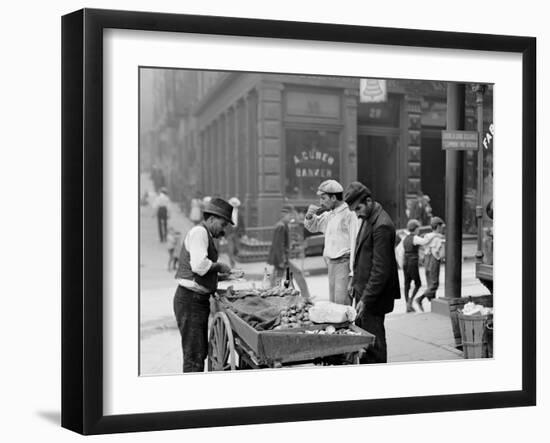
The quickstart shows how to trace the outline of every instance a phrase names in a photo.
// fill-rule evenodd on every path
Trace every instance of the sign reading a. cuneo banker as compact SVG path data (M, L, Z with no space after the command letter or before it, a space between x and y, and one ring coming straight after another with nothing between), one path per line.
M447 131L443 130L442 133L442 149L447 150L479 150L479 144L478 133L475 131L460 131L462 130Z

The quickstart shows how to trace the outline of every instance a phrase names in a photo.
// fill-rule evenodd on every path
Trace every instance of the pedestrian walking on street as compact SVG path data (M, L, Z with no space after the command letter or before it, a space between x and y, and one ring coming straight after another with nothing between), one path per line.
M443 234L445 225L443 220L439 217L435 216L431 220L431 225L432 231L424 236L425 243L424 248L425 252L424 263L426 279L428 288L423 294L416 299L420 310L423 311L422 301L426 298L431 301L436 297L436 293L439 286L440 264L445 252L445 238Z
M271 286L275 286L280 281L284 278L286 269L288 266L297 284L301 294L304 298L309 299L310 295L306 280L300 268L291 261L290 256L290 235L289 224L294 212L294 208L290 205L285 205L281 210L281 218L274 228L272 241L268 255L267 263L273 267L270 278L270 282Z
M316 212L319 208L314 205L310 205L306 214L303 226L312 233L321 232L325 234L325 239L323 255L327 261L329 284L329 298L331 302L347 305L352 305L352 300L349 294L350 277L353 273L353 253L357 236L359 222L356 215L349 208L347 203L343 201L343 186L335 180L326 180L319 185L317 193L321 207L325 211L318 216Z
M386 314L392 312L394 308L394 300L400 298L400 292L397 265L394 250L396 233L394 224L390 217L380 204L376 202L370 190L360 182L352 182L346 191L345 201L362 221L356 243L352 284L352 292L356 303L357 317L355 322L358 326L375 335L375 342L360 359L360 363L387 363L387 348L384 322Z
M170 201L167 190L163 186L160 191L153 204L153 208L155 212L157 219L159 238L160 242L162 243L166 242L167 232L167 222L169 215L168 206L169 208Z
M183 355L183 372L204 372L204 361L208 353L208 320L210 312L210 296L217 290L218 278L219 273L227 274L231 271L227 264L218 262L218 252L213 240L222 236L227 225L232 223L231 217L232 207L228 202L220 198L214 198L205 206L203 222L189 230L184 240L180 256L176 277L178 284L173 303L174 312L181 337L181 343Z

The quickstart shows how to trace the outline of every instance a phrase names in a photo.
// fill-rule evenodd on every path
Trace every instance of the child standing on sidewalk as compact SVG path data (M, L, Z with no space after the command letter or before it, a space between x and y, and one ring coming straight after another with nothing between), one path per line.
M170 227L169 226L168 231L166 238L166 245L169 257L168 262L167 270L169 271L174 270L174 266L175 252L178 241L178 236L174 228Z
M407 228L408 234L402 239L404 252L403 261L404 287L406 306L406 312L414 312L412 305L412 301L421 287L421 281L419 273L419 249L420 245L425 244L425 240L417 234L419 233L420 222L415 219L410 219L407 224ZM409 299L409 291L412 281L415 285L411 296Z
M427 234L424 238L426 242L424 246L425 248L425 257L424 262L427 284L428 288L417 300L420 310L424 311L422 304L423 299L426 298L431 301L436 297L436 293L439 286L439 282L440 266L441 260L444 256L445 248L444 250L445 239L443 232L445 224L441 218L433 216L430 223L433 232Z

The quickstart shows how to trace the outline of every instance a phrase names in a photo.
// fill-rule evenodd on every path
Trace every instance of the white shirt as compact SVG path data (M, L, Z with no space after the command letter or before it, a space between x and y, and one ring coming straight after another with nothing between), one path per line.
M169 197L165 194L161 192L156 198L154 201L154 208L157 209L162 206L168 207L170 202L170 201Z
M184 245L190 255L190 265L193 272L201 276L205 275L210 269L213 263L207 256L208 254L208 234L205 227L201 225L197 225L189 230L184 240ZM211 292L203 286L193 280L183 279L178 279L178 284L196 292L208 294Z
M359 222L355 213L349 209L347 203L343 202L341 205L330 211L325 212L318 216L314 214L311 219L304 219L304 226L311 232L321 232L325 234L325 242L323 256L331 259L335 259L347 254L350 254L350 272L352 272L356 239L359 228Z
M443 234L438 233L434 232L430 232L424 236L426 243L424 246L426 256L427 255L433 255L437 260L441 260L441 259L444 254L444 248L445 238Z

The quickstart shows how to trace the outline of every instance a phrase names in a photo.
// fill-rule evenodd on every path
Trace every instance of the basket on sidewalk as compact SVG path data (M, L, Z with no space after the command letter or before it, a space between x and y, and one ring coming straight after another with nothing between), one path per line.
M492 358L492 326L493 314L487 314L486 315L480 314L466 315L459 312L458 317L460 330L461 334L464 357L468 359L479 358Z

